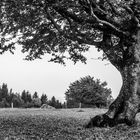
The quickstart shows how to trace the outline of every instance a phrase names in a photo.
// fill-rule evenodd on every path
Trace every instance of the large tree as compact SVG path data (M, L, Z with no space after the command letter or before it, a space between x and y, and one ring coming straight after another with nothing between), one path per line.
M81 80L76 80L76 81L70 84L68 89L65 93L66 98L67 102L72 101L75 103L82 103L92 105L96 105L98 107L103 106L107 106L108 100L108 99L112 97L111 94L111 89L106 88L107 84L106 82L100 82L100 80L98 79L95 80L94 77L87 76L85 77L79 79Z
M133 124L135 119L134 119L139 110L140 100L140 91L139 87L140 79L139 81L140 73L139 67L140 61L140 23L139 25L140 17L140 4L139 0L21 0L1 0L0 5L1 6L0 11L1 15L0 22L0 31L1 39L0 52L2 53L8 50L13 51L16 42L22 45L22 52L28 52L27 59L30 60L37 58L39 58L46 53L52 54L52 58L51 61L62 63L68 58L75 62L79 60L85 63L86 59L81 53L88 50L88 45L93 45L97 47L99 51L103 50L103 58L107 58L118 70L122 76L123 84L120 92L117 98L110 106L108 111L104 114L94 117L90 122L88 126L97 126L114 125L120 123L125 123L129 125Z

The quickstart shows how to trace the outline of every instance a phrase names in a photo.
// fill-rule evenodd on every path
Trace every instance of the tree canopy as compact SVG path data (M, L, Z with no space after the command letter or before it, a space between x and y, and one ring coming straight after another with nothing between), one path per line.
M107 88L107 84L106 82L102 82L98 79L95 80L94 77L86 76L86 77L79 79L81 80L76 80L75 82L71 83L68 89L65 94L66 96L67 103L70 99L71 100L75 102L93 105L95 105L99 107L100 105L105 106L109 105L108 104L109 99L112 97L111 93L111 89Z
M112 64L119 68L127 63L122 60L130 59L131 53L132 52L127 49L133 41L130 35L134 30L136 26L139 26L139 19L140 5L138 0L72 0L9 0L2 0L0 6L1 6L0 33L1 38L0 49L1 54L9 49L12 53L15 48L15 43L18 43L22 45L22 53L28 52L26 59L31 60L39 58L46 53L53 55L51 61L62 63L64 64L64 59L70 59L77 63L78 59L85 63L86 59L82 53L88 50L88 45L95 45L99 50L103 50L104 54L104 58L108 58Z

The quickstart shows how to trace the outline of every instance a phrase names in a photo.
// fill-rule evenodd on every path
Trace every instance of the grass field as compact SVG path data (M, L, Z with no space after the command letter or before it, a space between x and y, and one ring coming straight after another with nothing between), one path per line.
M125 125L120 125L110 128L96 128L86 129L82 126L86 123L87 123L90 118L98 114L102 113L106 111L105 109L81 109L84 111L77 111L80 109L56 109L52 110L46 109L0 109L0 140L140 140L140 123L132 127L129 127ZM140 116L138 113L137 117L137 121L138 119L140 122Z

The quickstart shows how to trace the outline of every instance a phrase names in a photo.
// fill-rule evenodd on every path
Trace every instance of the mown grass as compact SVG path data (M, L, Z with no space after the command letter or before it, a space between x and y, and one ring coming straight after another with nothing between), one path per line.
M98 114L102 113L106 111L105 109L81 109L84 111L78 111L78 109L65 109L55 110L43 109L45 110L39 109L0 109L0 140L140 140L140 125L139 123L133 127L129 127L125 125L120 125L110 128L96 128L86 129L82 126L89 121L90 117L92 117ZM140 115L137 115L137 120L140 120Z

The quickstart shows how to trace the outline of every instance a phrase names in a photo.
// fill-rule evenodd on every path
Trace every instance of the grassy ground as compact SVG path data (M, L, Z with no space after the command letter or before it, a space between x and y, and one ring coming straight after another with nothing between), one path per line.
M84 111L77 111L80 109L62 109L58 110L40 109L0 109L0 140L140 140L140 125L139 123L133 127L129 127L125 125L119 125L115 127L109 128L96 128L86 129L82 126L86 123L87 123L90 118L98 114L102 113L106 111L105 109L81 109ZM137 115L137 118L140 122L140 115Z

